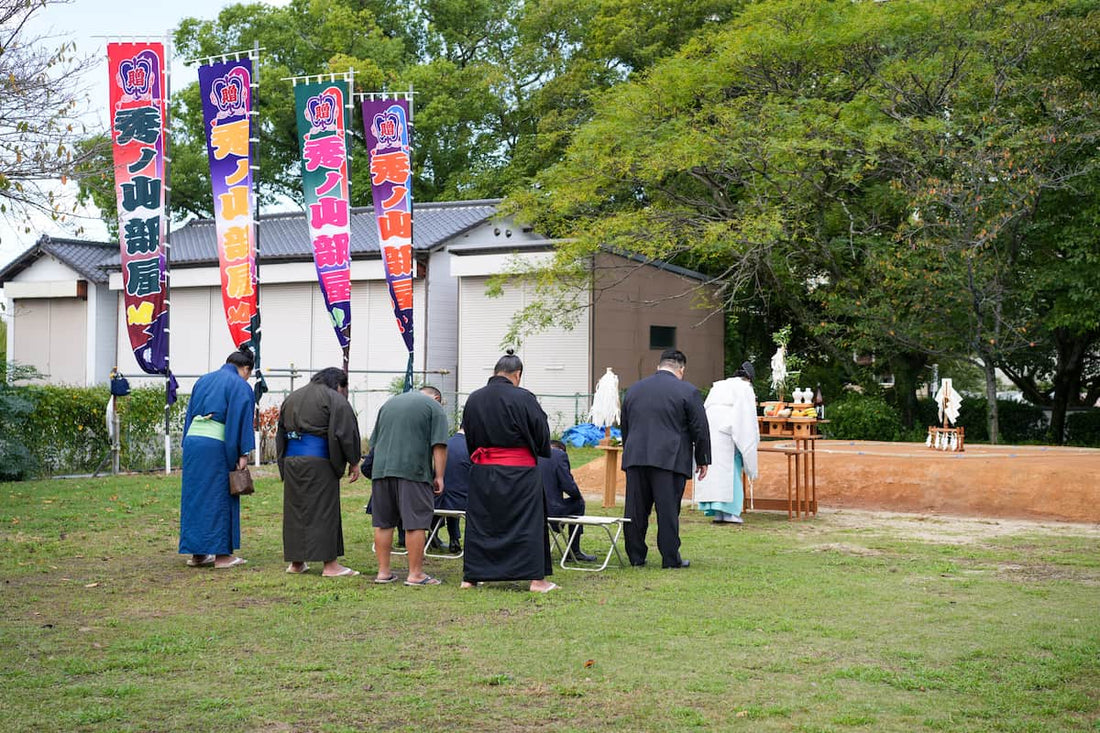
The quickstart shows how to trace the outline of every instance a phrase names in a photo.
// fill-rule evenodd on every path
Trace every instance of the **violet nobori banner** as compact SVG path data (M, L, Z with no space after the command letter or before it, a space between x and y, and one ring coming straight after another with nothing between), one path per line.
M351 337L350 234L350 207L346 113L350 92L350 81L337 80L296 84L294 88L298 135L302 157L302 177L307 220L319 283L331 321L344 356L344 367L347 371Z
M136 362L145 373L166 373L169 359L167 258L164 243L167 224L165 206L165 133L166 111L165 54L163 43L108 43L109 94L115 187L119 220L119 233L126 327Z
M248 345L258 354L260 326L258 303L258 275L256 259L256 239L250 140L252 136L252 60L246 58L200 66L198 72L211 180L223 305L227 323L234 345L238 347Z
M362 105L366 142L369 153L372 196L385 274L397 325L409 354L405 390L411 389L411 374L414 343L413 320L412 196L411 149L409 135L409 106L406 100L365 99Z

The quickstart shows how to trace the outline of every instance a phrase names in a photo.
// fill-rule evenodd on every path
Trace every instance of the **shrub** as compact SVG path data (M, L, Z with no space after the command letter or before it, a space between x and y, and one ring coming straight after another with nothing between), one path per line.
M965 442L988 442L989 438L987 419L987 402L984 398L970 397L963 397L959 415L956 426L965 428ZM938 420L934 424L943 424Z
M109 454L110 444L106 419L106 408L110 393L106 387L71 387L48 385L34 385L20 388L35 407L23 420L19 430L31 457L29 470L23 471L23 477L32 474L85 473L95 470ZM127 470L139 471L163 467L164 392L162 388L142 388L133 390L129 396L116 400L116 410L119 417L121 449L120 464ZM173 464L178 466L183 417L187 398L182 394L170 410Z
M1005 400L997 400L999 428L1003 442L1013 444L1044 441L1046 437L1047 423L1045 412L1042 408L1032 404Z
M24 426L27 444L35 458L35 473L48 474L92 471L110 448L104 411L110 394L106 387L85 388L45 385L35 385L27 388L35 403L35 410Z
M826 417L831 421L823 427L828 437L836 439L896 441L900 439L902 434L901 415L881 397L853 394L826 408Z
M1068 444L1091 447L1100 447L1100 409L1091 409L1086 411L1070 413L1067 417Z
M134 389L130 395L116 402L119 417L122 447L120 463L130 471L148 470L164 466L164 427L165 398L163 386ZM181 394L169 410L169 420L171 441L172 465L179 466L182 455L181 441L188 396Z
M21 379L35 378L39 374L31 367L9 363L0 357L0 480L20 480L33 473L36 465L34 456L28 446L25 431L26 424L34 410L34 399L28 387L16 386L12 383Z
M1001 442L1012 444L1044 441L1047 428L1047 422L1044 410L1036 405L1008 400L997 400ZM965 428L965 438L967 442L988 442L989 438L987 421L988 415L987 401L979 397L964 397L960 409L960 413L957 426ZM919 414L925 425L939 425L943 423L938 416L938 409L934 400L924 399L919 401Z

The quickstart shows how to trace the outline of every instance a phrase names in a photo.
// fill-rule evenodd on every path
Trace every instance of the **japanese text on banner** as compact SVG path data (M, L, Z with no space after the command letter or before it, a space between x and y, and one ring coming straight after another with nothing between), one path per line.
M159 43L109 43L108 49L109 89L112 143L118 213L125 316L128 335L137 364L147 373L166 372L168 358L167 261L163 244L167 226L164 207L164 167L166 107L164 75L165 48Z

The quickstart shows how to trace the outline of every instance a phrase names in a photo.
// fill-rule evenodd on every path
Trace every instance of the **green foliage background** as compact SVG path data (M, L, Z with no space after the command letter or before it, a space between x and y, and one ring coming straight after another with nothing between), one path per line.
M110 449L105 413L110 391L105 387L71 387L44 385L30 385L13 389L33 407L31 411L20 416L14 425L18 439L29 455L26 473L33 475L48 475L93 472L96 468L110 470L110 463L102 464ZM129 471L143 471L164 467L163 447L164 391L157 388L138 388L128 396L115 399L120 425L120 468ZM180 445L183 417L186 411L187 395L182 395L170 410L173 464L177 466L181 456Z

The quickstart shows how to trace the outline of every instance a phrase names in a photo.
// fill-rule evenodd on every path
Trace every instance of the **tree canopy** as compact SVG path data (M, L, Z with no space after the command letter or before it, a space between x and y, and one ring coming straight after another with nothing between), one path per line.
M511 209L551 235L570 241L559 253L559 269L610 245L693 266L712 274L730 312L776 309L799 324L805 348L850 365L852 351L921 364L929 358L973 359L986 371L988 397L995 396L994 368L1035 348L1046 322L1023 297L1035 275L1022 276L1021 263L1040 269L1055 238L1038 236L1043 226L1061 228L1046 200L1066 196L1080 203L1093 200L1096 190L1085 185L1096 166L1099 128L1094 48L1100 18L1093 3L871 2L831 3L802 0L774 0L753 4L732 21L697 33L680 52L600 97L595 116L575 133L562 161L539 173L536 185L514 192ZM1091 39L1072 52L1092 59L1067 64L1066 36Z

